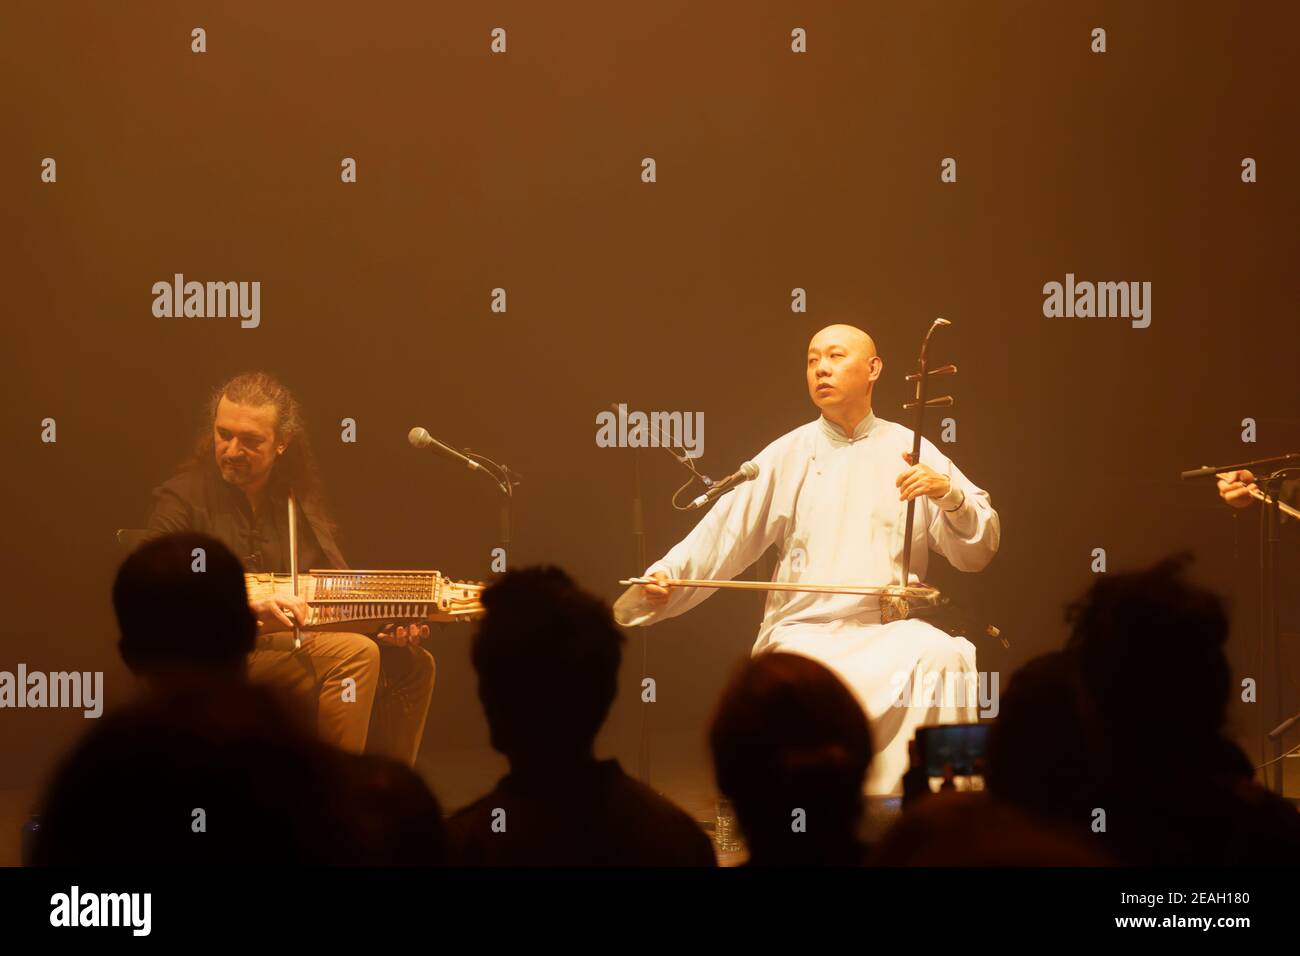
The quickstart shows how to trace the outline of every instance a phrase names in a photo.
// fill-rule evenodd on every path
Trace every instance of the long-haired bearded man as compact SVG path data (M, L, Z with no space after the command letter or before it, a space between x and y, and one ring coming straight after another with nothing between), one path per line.
M246 571L284 573L290 571L288 497L292 490L299 509L299 568L347 568L338 544L298 401L286 387L265 372L250 372L234 377L215 390L194 454L178 473L154 490L154 507L147 526L150 538L178 531L199 531L221 540L241 559ZM419 643L429 635L428 625L393 623L374 634L306 630L301 632L301 646L294 648L293 625L307 619L307 604L299 597L279 596L249 602L260 623L257 646L248 657L248 678L277 686L314 709L320 737L346 750L379 752L413 765L419 752L435 677L435 659Z

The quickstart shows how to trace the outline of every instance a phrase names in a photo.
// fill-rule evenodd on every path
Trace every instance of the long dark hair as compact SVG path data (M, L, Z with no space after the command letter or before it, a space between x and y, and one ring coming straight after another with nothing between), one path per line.
M236 404L253 406L274 405L276 412L274 428L276 440L286 444L286 450L275 463L272 480L277 484L292 490L304 511L310 511L332 536L337 530L326 503L318 466L308 435L301 406L291 391L272 375L261 371L240 373L218 386L211 395L203 427L199 434L192 454L182 467L210 467L215 459L213 430L217 408L223 396Z

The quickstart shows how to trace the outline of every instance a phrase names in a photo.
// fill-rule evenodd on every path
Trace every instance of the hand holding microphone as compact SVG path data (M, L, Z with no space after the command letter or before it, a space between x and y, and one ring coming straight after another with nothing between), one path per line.
M1236 508L1244 508L1254 503L1252 489L1258 490L1253 472L1244 469L1217 475L1217 489L1222 500L1230 506Z

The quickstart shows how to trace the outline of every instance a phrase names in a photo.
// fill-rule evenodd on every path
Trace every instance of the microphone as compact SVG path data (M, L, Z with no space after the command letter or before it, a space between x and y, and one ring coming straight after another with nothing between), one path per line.
M1270 740L1276 740L1285 734L1298 722L1300 722L1300 714L1296 714L1285 721L1269 732L1267 735Z
M481 468L480 464L454 449L434 439L424 427L414 427L408 434L408 442L413 447L421 449L429 449L439 454L462 462L471 470L477 470Z
M759 467L752 461L745 461L736 472L712 484L705 493L693 500L685 510L693 510L703 507L729 491L735 486L758 477Z
M1184 480L1206 477L1213 477L1222 472L1234 472L1240 470L1255 470L1276 465L1282 465L1300 461L1300 454L1291 453L1279 456L1234 464L1217 466L1206 466L1181 472L1179 477Z

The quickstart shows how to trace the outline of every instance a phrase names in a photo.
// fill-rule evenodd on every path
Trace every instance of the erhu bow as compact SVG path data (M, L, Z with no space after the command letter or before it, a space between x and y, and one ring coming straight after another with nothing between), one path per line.
M296 497L291 489L288 496L288 506L290 569L292 596L299 597L298 545L297 532L297 516ZM294 636L293 647L297 651L302 645L301 632L301 623L295 614L293 632Z

